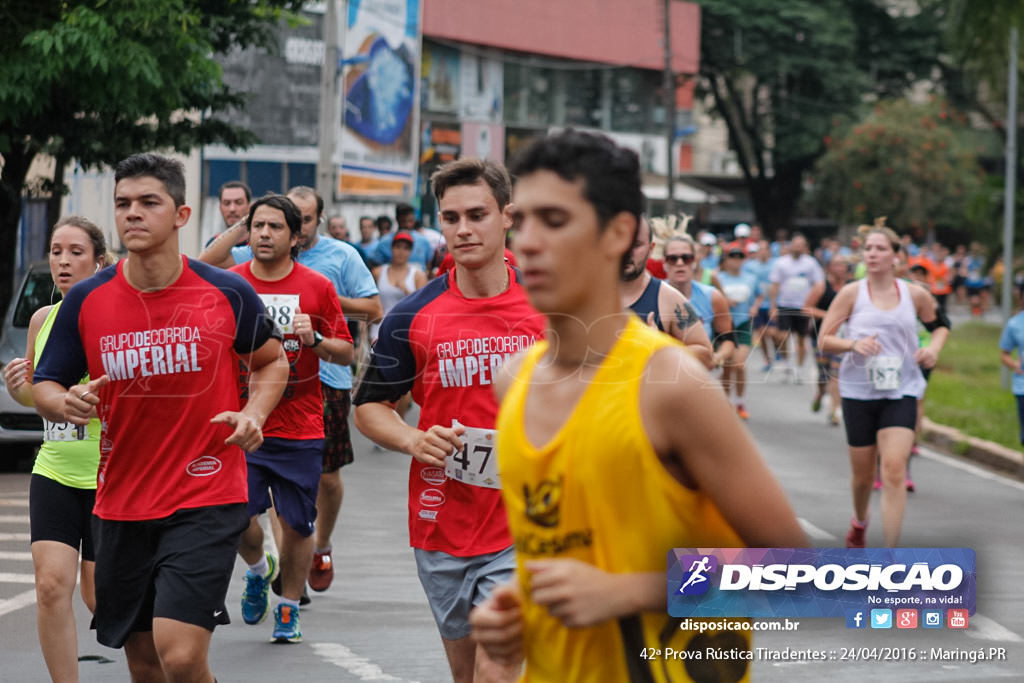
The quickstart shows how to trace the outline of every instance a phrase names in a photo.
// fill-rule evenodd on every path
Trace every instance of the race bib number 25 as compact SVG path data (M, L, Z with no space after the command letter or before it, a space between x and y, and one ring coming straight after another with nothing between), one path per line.
M487 488L500 489L500 477L497 470L496 430L466 427L461 439L465 445L446 459L446 476L450 479L474 486ZM453 428L461 425L454 419L452 423Z

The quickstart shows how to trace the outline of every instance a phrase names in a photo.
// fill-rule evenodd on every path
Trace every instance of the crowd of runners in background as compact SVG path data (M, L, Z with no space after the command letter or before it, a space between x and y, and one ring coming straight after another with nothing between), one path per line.
M593 648L622 649L607 625L664 602L662 546L797 546L807 541L742 422L776 418L752 413L744 400L751 382L808 384L808 408L847 432L853 504L847 547L865 547L871 489L879 489L884 544L898 546L927 379L949 334L949 307L984 315L1001 271L986 275L979 246L916 244L880 219L813 244L801 233L764 235L760 226L741 223L722 233L700 229L685 219L644 216L637 158L601 136L569 131L546 138L523 153L514 183L503 165L467 158L443 166L432 177L440 231L423 225L412 206L399 203L394 216L360 217L357 238L311 187L255 199L246 184L233 180L219 190L224 229L194 261L179 254L176 231L189 219L180 164L156 155L135 155L117 166L116 227L129 256L111 268L100 230L84 218L62 218L51 235L50 272L66 302L36 313L25 355L4 368L7 390L47 418L46 442L33 472L31 514L42 650L53 679L74 679L76 634L69 606L81 559L81 588L104 644L126 647L133 679L208 680L209 633L227 618L223 601L237 550L247 566L241 616L252 625L274 613L273 641L299 642L301 607L334 579L331 539L344 493L340 470L354 460L348 420L380 446L410 456L408 523L417 566L455 681L515 680L523 654L522 628L547 634L563 649L527 648L526 663L557 681L584 677ZM637 521L658 534L646 555L623 544L630 530L581 498L609 482L623 451L638 454ZM631 599L597 613L579 586L592 581ZM1023 321L1003 335L1003 362L1019 376ZM580 550L582 564L547 551L578 542L593 531L602 550ZM582 446L608 469L562 471ZM265 551L260 515L269 509L278 555ZM665 626L662 619L627 624L645 642ZM558 526L561 518L582 526L566 535L536 540ZM184 551L200 556L185 570L167 558ZM421 407L417 426L403 419L412 399ZM632 564L604 563L600 554L641 558ZM678 383L647 382L648 371L680 378ZM141 451L155 450L144 470L133 469ZM565 627L592 629L592 637L564 636ZM600 417L603 408L635 402L634 408ZM148 390L132 391L142 374ZM281 596L271 611L268 592Z

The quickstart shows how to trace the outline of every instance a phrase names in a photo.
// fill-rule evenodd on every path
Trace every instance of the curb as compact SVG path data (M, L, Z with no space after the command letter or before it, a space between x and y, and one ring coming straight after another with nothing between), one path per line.
M922 435L927 442L952 454L983 464L1024 480L1024 453L990 441L970 436L952 427L935 423L925 416L922 420Z

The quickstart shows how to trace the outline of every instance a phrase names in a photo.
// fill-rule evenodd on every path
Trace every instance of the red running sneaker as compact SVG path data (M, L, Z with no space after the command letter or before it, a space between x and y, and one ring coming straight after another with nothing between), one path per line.
M862 548L866 546L866 531L867 523L861 524L854 518L851 521L851 527L846 536L846 547L851 548Z
M740 418L744 420L749 420L749 414L745 408L743 404L738 404L736 407L737 413Z
M308 581L309 587L318 592L322 592L328 589L332 582L334 577L334 572L332 556L332 551L329 549L322 553L318 552L314 552L314 557L313 564L310 570Z

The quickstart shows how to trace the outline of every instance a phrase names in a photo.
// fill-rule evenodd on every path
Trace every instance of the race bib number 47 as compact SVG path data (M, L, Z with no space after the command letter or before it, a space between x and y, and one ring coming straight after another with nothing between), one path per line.
M446 477L469 485L487 488L500 489L500 478L497 471L496 430L467 427L461 438L464 444L463 448L452 453L446 460ZM457 421L453 420L452 427L462 426Z

